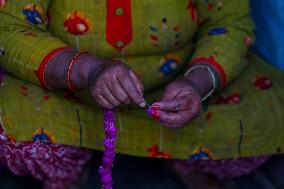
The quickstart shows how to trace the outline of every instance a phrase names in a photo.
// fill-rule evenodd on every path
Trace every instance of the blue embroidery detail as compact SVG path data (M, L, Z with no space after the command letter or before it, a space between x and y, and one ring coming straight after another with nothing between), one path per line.
M205 152L201 152L197 154L195 154L190 156L190 160L199 160L206 159L210 159L210 156Z
M167 61L162 65L161 66L159 69L159 72L161 72L166 76L171 74L175 69L178 65L178 64L175 60L171 59L167 59L169 60L165 60Z
M158 29L156 27L150 26L149 25L149 29L153 32L158 32Z
M209 31L208 34L211 35L219 35L227 33L229 31L224 27L217 27L219 28L214 28Z
M23 14L26 16L26 20L32 23L37 25L41 25L43 23L42 21L42 17L38 11L36 10L36 6L34 5L33 9L25 8L23 10Z

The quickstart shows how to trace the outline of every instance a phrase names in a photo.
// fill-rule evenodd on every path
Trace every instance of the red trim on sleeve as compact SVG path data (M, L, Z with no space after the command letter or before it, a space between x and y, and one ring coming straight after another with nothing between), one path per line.
M222 88L227 85L227 76L222 66L216 61L215 61L214 57L210 56L209 58L200 58L196 59L191 62L192 65L204 62L207 63L208 63L213 66L214 66L214 67L220 75L220 76L222 83Z
M44 89L48 89L47 83L46 83L44 74L45 70L46 67L49 62L49 60L53 57L58 53L63 50L70 48L71 47L60 47L62 48L58 48L53 50L47 55L45 57L41 63L38 70L35 71L35 73L41 85Z

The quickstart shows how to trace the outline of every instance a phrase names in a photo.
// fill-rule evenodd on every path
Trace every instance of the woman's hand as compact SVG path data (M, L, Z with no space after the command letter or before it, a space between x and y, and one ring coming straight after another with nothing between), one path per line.
M173 129L182 127L200 115L202 110L202 98L212 89L213 85L212 77L207 69L201 68L197 68L189 74L184 78L180 80L175 81L169 84L160 99L160 101L153 104L152 108L157 111L152 116L163 125Z
M145 100L143 97L143 92L144 88L142 82L137 77L127 64L119 61L106 60L98 58L88 53L84 53L77 57L75 65L73 64L71 72L71 83L76 90L89 89L92 96L97 103L104 108L111 109L122 104L127 104L133 102L144 108L146 104ZM50 88L57 89L67 88L67 84L68 68L72 59L77 53L75 50L70 48L59 53L51 59L46 68L45 75L46 83Z
M119 61L114 61L108 60L105 61L99 66L94 69L88 74L87 83L92 96L98 104L104 108L111 109L122 104L128 104L132 102L137 103L140 107L144 107L146 104L145 100L143 97L143 91L144 89L143 84L134 73L127 64Z
M202 108L202 104L201 97L198 91L187 80L183 79L174 82L168 85L164 93L159 102L153 103L152 107L157 110L157 120L163 125L173 129L182 127L187 123L194 119L198 117L201 112Z

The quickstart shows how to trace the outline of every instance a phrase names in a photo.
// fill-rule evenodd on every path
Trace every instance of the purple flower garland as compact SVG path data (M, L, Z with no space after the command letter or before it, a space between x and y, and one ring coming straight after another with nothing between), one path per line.
M104 145L105 151L103 152L102 163L99 169L99 174L101 175L101 179L102 189L112 189L113 187L112 188L113 183L111 173L113 165L115 155L115 151L114 151L117 133L117 130L115 126L115 114L113 110L106 110L105 108L104 113L104 126L105 134Z
M110 110L104 109L104 128L105 132L104 147L105 149L103 153L102 159L102 163L98 171L101 177L101 179L102 189L113 189L112 170L115 154L115 144L117 136L117 129L115 125L115 114L114 110ZM147 111L146 111L148 115L153 115L154 111L150 105L147 105L148 107Z

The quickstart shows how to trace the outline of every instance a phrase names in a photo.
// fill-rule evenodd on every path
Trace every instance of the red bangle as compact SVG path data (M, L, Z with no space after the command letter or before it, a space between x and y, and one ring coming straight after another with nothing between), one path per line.
M68 72L67 85L70 90L74 92L76 91L76 90L71 81L71 75L72 67L75 65L76 61L80 55L81 56L83 54L88 53L86 52L80 52L76 53L72 59L68 68Z

